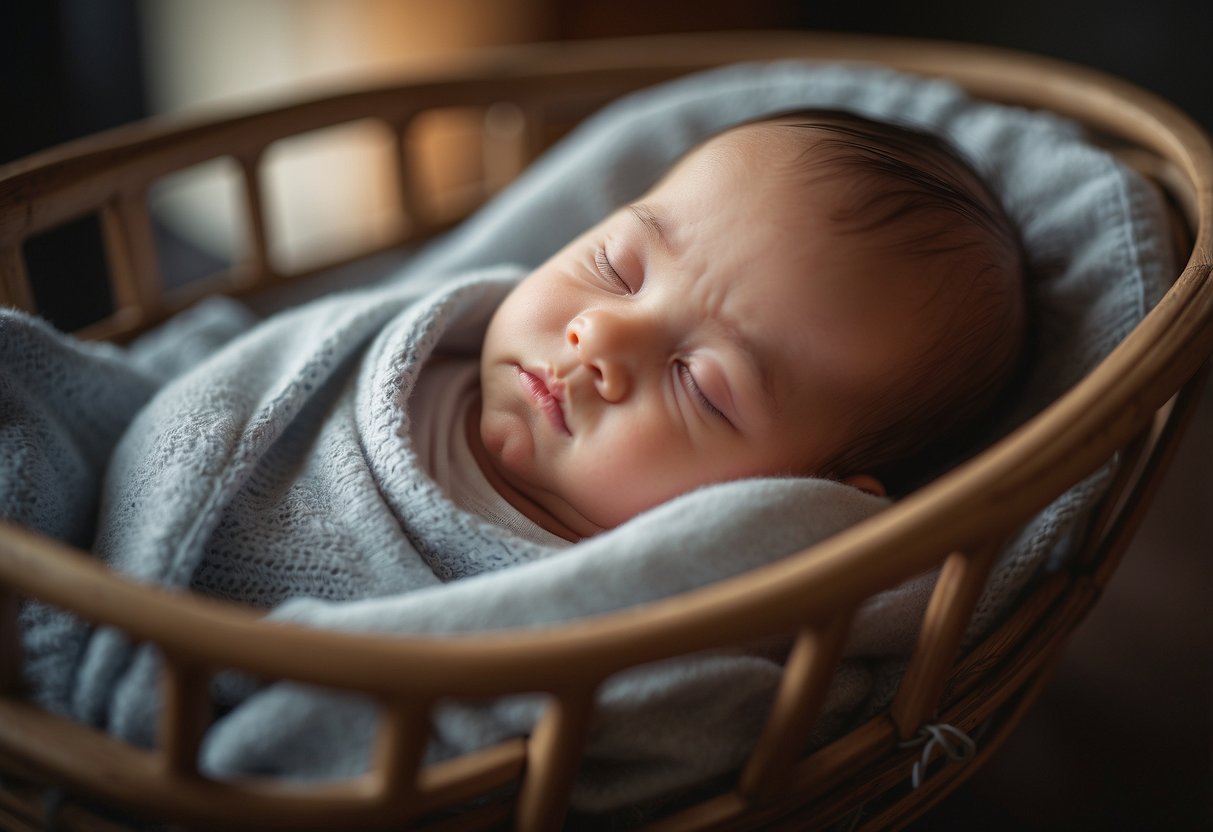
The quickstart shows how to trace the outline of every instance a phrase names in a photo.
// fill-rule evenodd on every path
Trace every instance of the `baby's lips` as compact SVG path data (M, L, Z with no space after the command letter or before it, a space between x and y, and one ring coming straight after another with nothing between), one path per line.
M517 369L520 381L543 411L554 427L561 432L571 435L566 416L566 404L564 400L565 384L548 368L532 372L519 365Z
M549 369L547 373L547 384L548 390L561 414L562 420L564 422L565 430L571 432L568 426L568 420L572 406L572 402L568 396L568 387L566 381L557 375L553 370Z

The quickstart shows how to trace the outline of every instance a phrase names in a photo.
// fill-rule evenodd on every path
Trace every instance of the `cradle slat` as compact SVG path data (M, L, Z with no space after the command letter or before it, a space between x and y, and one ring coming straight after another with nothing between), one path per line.
M530 742L527 767L518 798L516 820L517 828L531 832L544 832L561 829L573 783L588 733L596 690L591 689L562 691L550 703L534 729Z
M548 144L545 132L547 121L547 111L539 101L528 101L520 104L522 110L524 122L524 131L521 139L523 151L528 159L532 160L539 157Z
M516 738L482 750L422 768L418 777L417 812L422 813L455 805L489 793L498 788L519 780L526 768L527 740Z
M1016 608L1006 621L958 660L944 687L943 701L952 702L968 694L1021 647L1053 612L1060 599L1070 590L1072 579L1068 574L1058 573L1041 580L1030 594Z
M242 190L245 202L248 236L248 269L234 271L245 274L249 286L267 284L274 274L273 264L270 257L264 197L260 175L262 148L256 152L238 155L237 160L241 173Z
M775 702L762 734L743 770L739 790L748 799L756 803L762 803L783 793L789 784L792 765L803 752L807 739L823 703L849 631L852 615L848 613L835 617L824 625L804 628L798 635L787 661Z
M9 306L32 312L34 306L33 296L26 269L21 247L17 244L0 248L0 305Z
M529 129L525 111L514 103L502 101L494 104L485 110L483 136L483 163L485 194L490 195L497 193L522 172L529 160Z
M417 775L430 734L430 704L426 702L406 699L382 703L372 766L377 801L392 811L401 819L410 808L415 809L414 797L418 789Z
M422 199L417 170L417 162L409 140L410 133L416 113L412 114L409 118L399 123L393 133L397 150L394 155L397 185L400 205L408 225L410 232L419 234L427 232L432 222L426 205Z
M1001 546L987 543L971 555L961 552L953 552L945 561L923 619L916 646L891 708L891 716L897 726L900 739L911 738L931 716L938 706L949 668L956 657L960 644Z
M173 657L166 656L162 673L164 700L160 716L160 748L167 774L174 777L188 777L197 775L197 757L202 738L210 723L211 701L209 693L210 673L199 665Z
M133 191L124 191L105 204L101 211L106 256L115 311L126 314L139 322L162 313L162 290L153 232L144 192L141 188Z

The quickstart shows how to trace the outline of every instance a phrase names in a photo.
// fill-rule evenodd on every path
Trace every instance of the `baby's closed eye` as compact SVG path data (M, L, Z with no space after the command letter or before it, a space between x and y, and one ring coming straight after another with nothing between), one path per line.
M721 419L727 423L731 423L727 417L712 401L705 393L695 378L689 366L685 362L677 361L676 366L680 382L698 405L712 417Z
M605 247L600 246L595 252L595 263L598 271L605 282L615 290L625 294L632 294L633 290L616 269L607 255Z

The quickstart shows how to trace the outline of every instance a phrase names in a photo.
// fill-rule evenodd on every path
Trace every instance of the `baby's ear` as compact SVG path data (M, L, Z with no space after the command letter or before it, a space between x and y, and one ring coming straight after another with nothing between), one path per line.
M883 497L887 495L886 489L880 481L871 475L863 474L858 474L845 477L840 480L843 483L875 496Z

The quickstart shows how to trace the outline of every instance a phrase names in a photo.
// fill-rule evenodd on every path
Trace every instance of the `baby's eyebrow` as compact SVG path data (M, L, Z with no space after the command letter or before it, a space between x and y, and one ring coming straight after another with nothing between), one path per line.
M651 207L643 203L633 203L627 207L635 218L640 222L668 253L673 254L672 246L663 221Z

